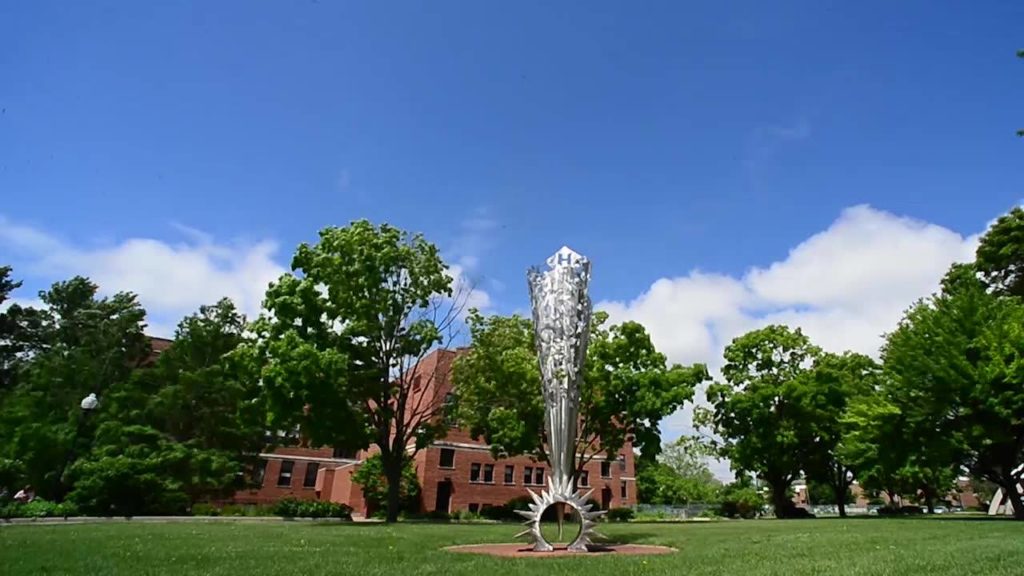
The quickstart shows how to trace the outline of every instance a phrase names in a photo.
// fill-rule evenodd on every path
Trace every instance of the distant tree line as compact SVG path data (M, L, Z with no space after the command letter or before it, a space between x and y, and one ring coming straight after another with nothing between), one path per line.
M799 330L773 324L738 337L725 349L721 380L707 388L708 408L697 409L697 422L714 434L720 456L728 458L737 474L754 474L767 485L777 516L795 514L790 491L794 480L803 477L816 485L829 487L840 514L844 514L849 488L855 480L867 491L886 494L893 503L906 495L931 507L956 488L956 477L969 474L978 485L988 482L1003 489L1017 519L1024 519L1024 507L1016 489L1022 478L1015 471L1024 459L1024 236L1024 210L1016 207L997 221L980 240L974 263L955 263L946 274L937 293L911 304L896 328L886 335L879 362L858 353L825 353Z
M392 522L412 492L403 484L411 458L457 423L488 442L496 456L526 454L545 460L542 401L530 319L467 311L468 284L454 277L433 243L397 228L359 221L322 230L316 243L298 246L289 271L268 287L260 316L249 322L227 298L199 309L179 322L172 345L154 358L145 331L145 312L133 293L104 294L90 280L76 276L39 293L40 307L7 302L20 286L9 267L0 267L0 490L31 485L40 497L96 514L184 513L197 503L226 499L258 477L258 454L275 443L295 442L353 450L374 447L378 455L362 478ZM707 387L708 407L696 410L696 419L715 441L680 440L662 448L660 421L693 399L695 389L710 378L704 365L674 366L655 347L643 326L632 321L610 326L606 314L595 313L583 384L578 462L619 453L628 443L636 448L640 499L667 504L727 499L749 509L752 474L768 487L777 515L791 513L790 486L799 476L830 492L841 512L853 480L869 490L933 501L948 492L957 474L969 474L1015 493L1024 434L1024 211L1016 207L989 230L979 245L976 262L952 267L937 294L913 304L883 346L880 362L856 353L826 354L798 330L773 325L739 337L726 348L721 378ZM467 343L473 346L455 362L451 397L424 397L433 376L412 370L432 350ZM723 488L706 467L708 457L728 457L741 481ZM86 411L79 403L93 393L100 403ZM1021 502L1011 499L1018 518L1024 518Z

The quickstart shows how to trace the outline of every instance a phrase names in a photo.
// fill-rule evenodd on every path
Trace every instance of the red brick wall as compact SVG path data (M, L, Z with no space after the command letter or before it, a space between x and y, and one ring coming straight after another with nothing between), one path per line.
M545 487L551 467L524 456L501 460L494 460L483 443L472 439L466 431L455 428L448 430L447 437L419 453L414 462L421 485L421 502L423 511L434 511L439 482L450 481L452 489L449 511L466 510L472 505L501 505L514 498L527 495L526 486L538 491ZM268 460L262 488L238 493L234 500L241 502L272 502L288 496L304 499L318 498L348 504L358 513L367 513L359 486L351 482L351 475L357 468L332 459L332 448L278 448ZM589 482L594 491L591 498L610 507L632 506L636 504L635 471L631 444L621 450L625 458L624 468L617 461L610 464L610 478L601 478L601 455L588 464ZM452 363L465 349L454 351L440 350L430 354L416 367L413 377L415 391L429 403L442 403L451 388L449 380ZM290 485L285 487L276 486L281 464L289 456L320 459L320 466L334 469L320 471L316 489L302 487L307 461L296 459ZM492 483L470 482L471 463L494 464L494 479ZM523 484L524 467L544 468L544 485ZM441 447L455 448L455 463L452 469L439 468ZM513 481L509 486L504 483L505 465L515 466ZM357 456L361 459L377 450L372 449ZM622 496L622 482L626 483L626 497Z
M502 505L514 498L528 495L526 487L537 491L545 488L550 472L550 466L525 456L495 460L484 447L444 446L444 442L451 442L450 437L423 451L417 461L417 474L421 481L422 506L425 511L436 510L439 482L451 482L451 497L448 511L468 510L473 503L479 507ZM627 450L625 471L618 462L610 462L610 478L601 477L601 460L595 459L585 467L589 474L589 488L594 489L590 497L603 504L603 490L608 489L608 507L632 506L636 504L636 491L631 450ZM525 467L544 469L544 485L524 484ZM440 468L441 449L450 447L455 451L454 466L450 468ZM494 477L491 483L483 482L484 472L482 467L487 464L494 464ZM470 479L472 463L479 463L481 467L480 481L473 483ZM505 465L514 466L512 484L505 484ZM626 482L626 498L621 497L621 482Z
M262 485L258 488L236 492L233 500L239 503L252 504L266 504L275 502L283 498L290 497L305 500L320 499L316 486L303 486L308 465L318 463L318 476L323 475L326 469L340 466L343 462L333 458L333 450L329 448L316 448L281 447L263 458L266 462ZM278 485L282 464L286 461L293 461L290 483L284 486ZM348 497L344 500L334 500L347 503Z

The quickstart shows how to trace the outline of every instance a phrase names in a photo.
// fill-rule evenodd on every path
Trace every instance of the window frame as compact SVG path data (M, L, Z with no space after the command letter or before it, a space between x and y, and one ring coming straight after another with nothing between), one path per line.
M590 487L589 476L589 471L583 470L580 475L578 479L578 485L581 487Z
M483 468L482 483L493 484L494 482L494 469L495 467L493 463L484 463Z
M515 465L505 465L504 476L504 485L515 485Z
M303 488L315 488L317 478L320 466L319 462L307 462L304 472L303 481ZM312 480L310 480L310 472L312 469Z
M279 468L276 486L279 487L291 487L294 477L294 469L295 461L291 460L282 460ZM283 480L287 477L287 481Z
M441 448L440 450L438 467L442 469L455 469L455 449L451 448ZM445 465L444 460L445 460L444 456L449 453L451 456L451 461L450 465Z
M481 472L482 468L481 463L473 462L470 468L470 483L480 483Z
M524 486L528 486L533 485L533 467L529 466L525 466L523 476L524 483L523 481Z
M545 481L545 469L542 467L536 467L534 470L534 485L543 486Z
M600 476L603 478L612 478L611 469L611 462L606 459L600 461Z

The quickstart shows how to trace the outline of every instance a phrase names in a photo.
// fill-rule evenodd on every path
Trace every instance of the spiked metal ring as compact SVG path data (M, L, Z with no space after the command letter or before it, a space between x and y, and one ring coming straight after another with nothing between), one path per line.
M539 495L528 489L534 503L529 505L530 511L516 511L528 520L523 524L529 527L515 536L530 536L534 551L543 552L553 551L554 547L541 534L541 519L545 510L554 504L563 503L576 510L580 520L580 531L574 540L569 544L567 549L572 552L587 552L592 542L591 537L604 537L594 530L597 518L604 514L603 510L591 511L592 505L585 502L594 490L571 492L571 481L563 483L549 477L548 489L542 491Z

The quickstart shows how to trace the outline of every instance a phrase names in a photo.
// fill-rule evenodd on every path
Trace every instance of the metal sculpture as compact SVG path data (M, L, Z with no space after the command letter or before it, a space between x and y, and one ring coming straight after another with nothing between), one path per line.
M533 268L528 272L536 345L540 368L545 404L545 427L548 443L548 456L551 467L547 489L538 494L528 489L534 502L528 511L520 511L528 528L516 536L530 536L535 551L553 551L553 547L541 534L541 517L548 507L557 506L560 516L567 506L579 516L581 530L567 548L571 551L586 552L591 543L597 518L605 511L593 511L586 501L592 491L573 491L581 381L588 343L592 306L587 290L590 277L590 262L584 257L564 246L547 260L548 270Z

